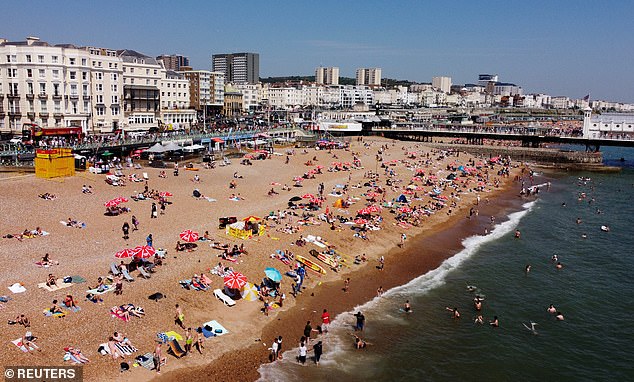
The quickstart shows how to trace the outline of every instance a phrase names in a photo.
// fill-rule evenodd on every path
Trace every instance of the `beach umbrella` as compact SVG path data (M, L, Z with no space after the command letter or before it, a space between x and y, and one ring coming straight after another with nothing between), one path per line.
M305 194L301 196L303 197L301 198L306 199L313 199L316 197L312 194Z
M376 213L381 211L381 207L377 205L371 205L367 207L366 206L366 210L371 213Z
M146 246L138 246L133 249L135 253L134 256L138 258L142 258L146 259L151 257L155 255L156 251L153 247L145 245Z
M303 199L302 198L298 196L295 196L291 198L288 200L291 202L299 201Z
M249 301L255 301L259 299L259 295L258 290L254 284L247 282L241 289L241 295L242 299Z
M180 233L179 236L183 241L190 243L196 242L199 238L199 234L198 233L188 229Z
M322 165L318 165L317 164L316 169L322 169L325 167Z
M301 177L297 176L292 179L297 182L302 182L304 179Z
M398 207L398 211L402 213L411 213L412 211L413 210L409 207L407 206L403 206L399 208Z
M372 213L366 208L362 209L357 211L357 215L368 215Z
M246 222L246 221L253 222L261 220L261 218L256 216L251 215L247 217L242 220Z
M127 248L125 249L120 251L116 253L115 254L115 258L126 258L133 257L135 254L135 250L133 249Z
M121 203L116 199L112 199L114 200L110 200L104 203L104 206L108 207L112 207L116 206Z
M242 273L236 272L231 272L225 276L224 279L224 284L227 288L232 289L239 289L243 287L247 282L247 278Z
M265 274L268 278L277 283L281 282L282 278L282 276L280 272L275 268L270 267L266 267L264 271Z
M127 198L120 196L114 199L114 200L118 202L119 203L124 203L130 201Z
M160 192L159 195L161 197L171 197L174 195L170 192L164 191L166 192Z
M368 219L358 218L354 220L354 223L358 225L363 225L368 223Z

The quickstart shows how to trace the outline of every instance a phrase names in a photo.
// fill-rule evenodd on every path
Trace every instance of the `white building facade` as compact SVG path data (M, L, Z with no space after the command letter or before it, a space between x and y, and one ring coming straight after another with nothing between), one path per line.
M437 89L445 93L450 93L452 84L451 79L451 77L441 76L437 76L439 77L433 77L432 80L432 86Z
M146 131L153 127L157 127L160 119L160 86L162 66L154 58L132 50L120 50L117 55L122 59L123 71L123 86L124 96L123 103L125 122L123 128L126 131Z
M180 73L170 70L160 69L161 79L160 84L161 92L160 99L161 105L160 120L165 129L170 130L178 130L182 128L190 128L197 120L197 113L195 109L190 109L189 96L189 81Z
M380 86L382 77L382 68L360 68L356 70L356 86Z
M315 83L323 85L339 85L339 67L317 67L315 75Z

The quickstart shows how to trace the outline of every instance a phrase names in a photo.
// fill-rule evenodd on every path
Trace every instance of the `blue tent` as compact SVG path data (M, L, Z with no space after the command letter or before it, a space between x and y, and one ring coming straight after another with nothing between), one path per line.
M400 203L408 203L408 201L405 195L403 194L401 194L397 199L396 201Z

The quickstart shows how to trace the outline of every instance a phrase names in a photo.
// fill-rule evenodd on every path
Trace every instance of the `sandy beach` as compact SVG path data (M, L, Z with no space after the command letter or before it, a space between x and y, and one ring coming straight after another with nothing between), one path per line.
M353 141L350 150L297 149L286 164L286 148L275 149L279 154L244 167L237 158L231 165L196 171L181 170L177 178L167 169L167 178L159 178L159 169L123 169L124 174L148 174L147 188L174 194L167 199L172 202L157 219L150 219L151 200L134 201L129 197L144 190L145 182L128 182L124 188L105 184L105 175L79 173L73 178L42 180L31 175L0 178L2 236L39 228L50 234L21 240L14 238L0 238L0 259L4 265L0 271L0 294L11 298L0 311L6 321L24 313L31 319L31 330L42 352L22 353L11 341L24 335L24 327L17 325L6 326L1 355L3 365L63 365L64 347L79 347L90 362L83 367L86 380L147 380L157 378L157 373L138 366L123 374L119 372L120 359L100 355L96 349L116 331L125 333L139 351L124 359L132 365L135 356L153 351L158 332L174 331L185 334L174 322L175 304L182 306L186 326L195 328L213 319L222 324L230 333L206 339L202 355L195 351L179 360L169 354L159 380L175 380L202 376L208 380L255 381L259 364L266 362L272 337L283 335L286 349L296 346L306 319L318 324L321 311L326 307L333 317L375 296L377 285L389 290L437 266L460 246L460 238L483 230L490 216L497 216L517 194L518 186L512 180L520 168L512 168L508 178L496 175L502 167L464 153L444 155L416 143L393 142L377 138L365 138L363 142ZM213 296L212 289L223 288L223 278L209 272L220 261L245 275L252 283L261 284L265 267L275 267L283 273L291 268L270 255L280 248L319 262L309 254L309 249L321 249L310 242L300 248L294 244L300 237L321 236L349 261L337 273L328 268L323 277L311 272L302 292L295 299L291 294L293 279L284 276L279 289L287 295L283 305L264 316L261 301L237 300L234 307L226 307ZM396 199L410 184L419 188L406 193L412 207L438 202L429 196L435 187L447 205L420 219L419 227L397 223L389 208L382 208L380 230L368 230L368 240L355 237L350 224L335 223L335 229L317 217L328 209L333 217L356 218L357 211L369 204L364 196L372 188L365 185L367 172L379 172L378 185L386 189L385 201ZM154 237L154 247L167 249L166 261L146 281L133 272L134 282L123 284L123 294L105 293L101 304L84 300L87 290L108 273L116 251L145 244L148 233ZM299 216L290 216L276 223L269 219L265 234L245 241L231 237L218 227L218 217L235 216L239 219L252 215L262 217L286 208L290 197L317 193L318 183L323 183L326 200L309 225L298 225ZM175 247L180 232L186 229L209 233L213 240L230 246L244 244L247 254L240 255L236 263L221 260L219 250L200 240L194 252L176 252ZM61 300L71 293L82 310L68 313L63 318L47 317L41 312L51 306L53 299ZM80 275L88 281L50 292L37 287L51 273L58 277ZM145 308L145 316L124 321L109 314L112 307L128 303ZM209 291L185 290L178 282L204 272L212 281ZM104 217L104 202L120 196L128 198L129 213ZM347 185L347 195L355 203L345 209L332 206L340 196L327 196L340 185ZM363 167L344 171L327 171L336 162L352 162L355 152ZM139 230L131 232L129 241L123 240L122 223L129 222L133 214L140 220ZM319 165L324 166L322 173L302 182L303 187L293 187L294 179ZM471 174L450 182L444 180L453 172L460 166L476 168ZM47 253L60 264L45 268L34 264ZM67 227L59 222L69 218L86 223L84 228ZM426 253L415 253L407 249L424 240ZM20 282L27 292L14 294L6 288ZM390 176L375 157L382 144L388 146L381 156ZM167 296L156 303L147 297L157 291ZM342 292L343 278L351 277L349 293ZM300 229L290 235L280 230L287 224ZM479 219L465 219L474 206L479 212ZM55 200L44 200L37 195L48 192L56 195ZM351 260L364 253L368 260L356 265ZM386 258L384 271L376 269L380 255ZM93 194L82 193L82 185L92 186ZM193 198L192 190L199 189L205 198ZM408 236L402 248L398 248L402 233ZM228 186L232 179L238 184L234 190ZM385 187L386 178L393 181L392 187ZM239 194L242 200L234 201L229 197ZM271 187L279 194L267 195ZM414 179L418 168L424 173ZM194 175L200 176L200 183L194 182Z

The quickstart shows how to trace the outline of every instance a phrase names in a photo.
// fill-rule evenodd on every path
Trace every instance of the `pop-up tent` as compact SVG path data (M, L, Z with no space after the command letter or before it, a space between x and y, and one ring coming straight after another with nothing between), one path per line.
M408 203L408 201L405 195L403 194L402 194L397 198L397 202L402 203Z
M166 151L164 147L159 143L157 143L145 151L152 153L162 153Z
M343 201L340 197L339 199L337 199L333 205L333 207L338 208L343 208Z
M255 231L250 229L248 231L245 227L245 221L239 221L232 224L228 225L226 229L226 233L231 236L242 239L248 239L253 236L259 236L263 235L265 231L265 225L261 224L254 225L258 228Z

